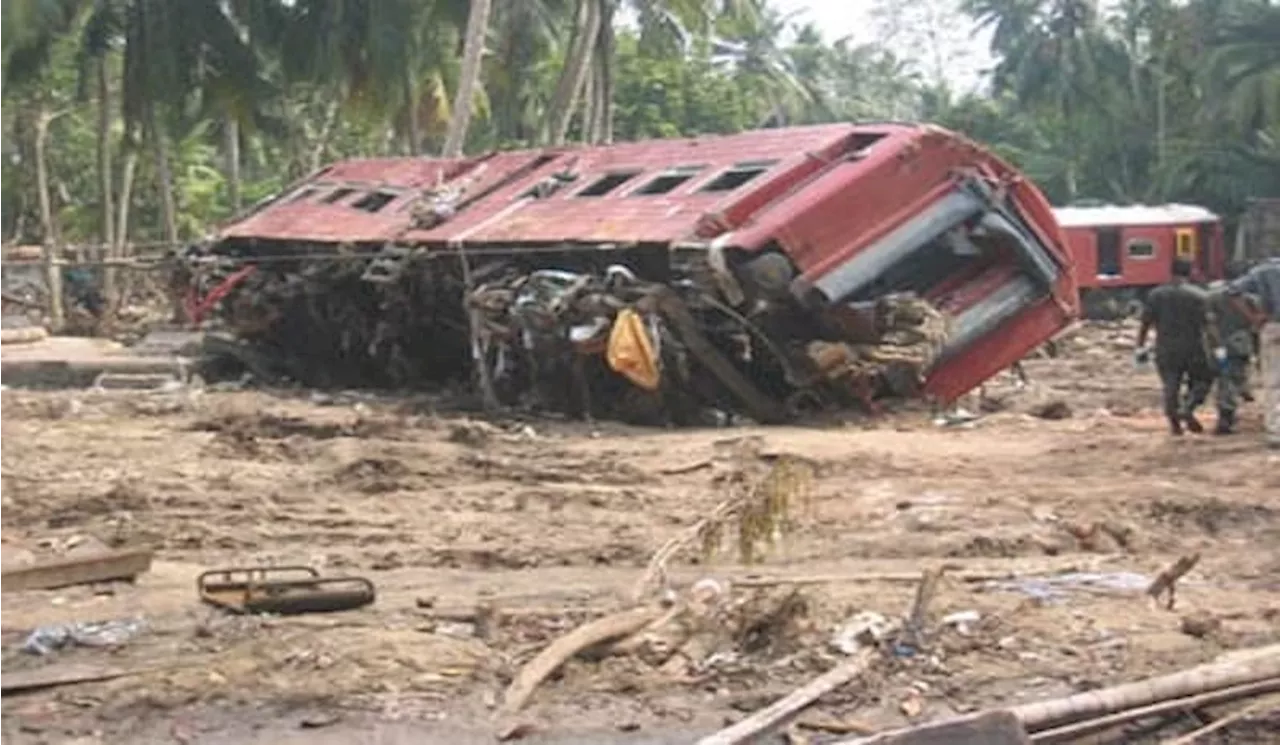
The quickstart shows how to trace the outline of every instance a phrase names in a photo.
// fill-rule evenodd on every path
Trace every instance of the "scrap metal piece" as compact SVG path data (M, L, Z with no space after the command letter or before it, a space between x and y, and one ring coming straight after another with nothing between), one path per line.
M134 580L136 576L149 570L154 555L151 549L135 549L93 555L64 558L36 563L32 565L10 569L4 569L0 576L3 592L58 588L69 586L117 580Z
M231 612L245 614L268 613L284 615L331 612L355 609L373 602L376 594L373 583L364 577L321 577L314 568L300 566L282 566L215 569L204 572L197 579L197 589L202 601Z

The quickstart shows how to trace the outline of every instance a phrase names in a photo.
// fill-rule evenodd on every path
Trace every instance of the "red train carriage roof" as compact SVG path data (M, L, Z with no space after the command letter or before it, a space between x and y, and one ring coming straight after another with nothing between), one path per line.
M908 124L854 125L847 123L755 131L733 135L496 153L466 159L394 158L348 160L333 165L245 219L225 228L218 238L251 238L329 242L376 243L391 241L443 244L454 241L498 244L611 243L674 243L708 233L707 225L719 215L744 213L743 205L761 201L761 193L788 190L810 170L849 151L852 142L916 137L922 128ZM414 227L413 211L423 208L425 190L453 191L455 215L428 229ZM549 197L530 198L539 185L559 177L570 179Z
M1054 207L1054 214L1062 228L1087 227L1105 227L1181 225L1208 222L1217 222L1220 218L1209 210L1199 206L1179 204L1168 204L1151 206L1143 205L1121 206L1109 205L1085 207Z

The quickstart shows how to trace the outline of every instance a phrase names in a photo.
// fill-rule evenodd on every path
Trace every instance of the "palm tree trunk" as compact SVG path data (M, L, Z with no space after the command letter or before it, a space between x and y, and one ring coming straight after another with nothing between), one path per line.
M110 259L115 257L114 246L116 241L114 223L113 188L110 136L112 118L111 107L109 71L106 56L102 55L97 62L98 116L96 138L101 216L100 236L101 241L100 257ZM111 317L118 301L118 269L108 264L103 271L103 294L107 308L106 317Z
M614 23L615 0L603 0L603 14L601 20L599 48L600 61L599 65L601 108L601 128L600 143L611 144L614 139L614 120L615 104L614 100L615 76L614 64L616 53L616 39Z
M239 213L242 207L241 184L240 130L238 120L229 114L224 121L226 176L228 188L228 198L232 215Z
M170 163L168 145L163 133L159 128L153 104L147 102L145 106L147 136L153 149L157 180L157 187L160 193L162 212L166 241L171 249L177 249L179 242L179 236L177 222L177 214L172 173Z
M130 145L126 147L125 159L123 166L117 208L116 231L114 255L122 258L128 255L129 225L131 213L131 200L138 155L136 148Z
M589 144L597 143L598 129L597 105L599 98L597 90L598 79L596 61L597 55L593 53L591 59L583 85L584 90L581 99L581 118L580 135L583 142Z
M491 0L471 0L459 84L442 153L443 157L456 157L462 154L471 118L474 99L480 76L491 7Z
M579 0L574 30L566 60L550 104L541 139L546 144L559 145L564 143L580 91L586 78L591 59L591 51L598 36L600 21L599 0Z
M58 333L65 325L60 254L60 241L51 203L46 147L50 122L57 116L41 105L37 113L34 146L37 192L43 234L42 259L49 300L49 332Z
M406 151L408 156L416 156L421 151L421 140L419 116L419 101L411 70L406 66L403 77L403 92L406 109Z
M157 186L160 192L163 219L165 228L165 238L169 250L177 251L179 247L179 238L173 180L169 157L168 145L163 133L159 127L153 104L149 101L144 104L145 130L153 149L157 179ZM171 308L171 323L182 323L185 319L184 294L176 284L171 284L168 289Z

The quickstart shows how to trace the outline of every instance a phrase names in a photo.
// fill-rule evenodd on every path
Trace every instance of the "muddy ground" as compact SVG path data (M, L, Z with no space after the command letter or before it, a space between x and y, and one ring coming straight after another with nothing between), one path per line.
M540 420L477 422L438 410L430 399L285 392L3 392L3 533L5 566L104 544L155 546L155 566L135 583L4 594L4 673L59 663L137 667L138 675L4 698L3 736L12 743L490 742L494 707L519 666L556 637L585 620L624 607L652 553L725 500L724 474L793 454L812 467L811 487L789 506L790 528L759 566L740 566L731 546L713 557L693 548L672 560L674 589L700 578L740 579L749 575L837 580L801 585L798 615L775 627L765 645L675 677L631 655L575 661L537 690L522 714L532 742L685 742L763 705L844 658L829 641L856 612L906 613L921 569L951 565L930 611L930 638L921 652L884 661L859 681L826 698L801 722L814 743L834 736L822 730L889 727L1006 702L1050 697L1185 667L1233 648L1280 641L1280 453L1263 448L1257 408L1247 410L1241 436L1171 438L1164 432L1154 372L1132 369L1127 330L1091 326L1064 343L1061 357L1027 362L1032 385L1020 390L1009 377L990 384L978 420L944 427L923 410L811 426L668 431ZM346 613L289 617L234 617L198 603L193 581L203 569L260 563L299 564L370 577L379 589L374 605ZM115 648L63 648L43 657L20 650L27 631L47 623L142 618L146 626ZM1162 567L1193 551L1203 554L1168 612L1147 601L1140 588ZM480 604L497 609L492 624L440 620ZM965 570L1026 574L1021 582L966 581ZM1231 742L1266 742L1261 724L1230 731ZM965 632L938 624L947 613L978 612ZM1187 634L1188 616L1208 623Z

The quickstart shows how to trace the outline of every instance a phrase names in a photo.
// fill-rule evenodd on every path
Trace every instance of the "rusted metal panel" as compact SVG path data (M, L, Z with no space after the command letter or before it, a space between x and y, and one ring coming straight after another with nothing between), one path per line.
M150 549L136 549L94 555L74 557L41 562L28 566L4 570L0 576L3 592L9 592L40 589L53 589L67 586L115 580L131 580L150 569L153 553Z
M227 227L220 237L329 242L378 243L391 240L444 246L457 241L498 244L580 242L670 243L694 236L707 213L733 215L740 221L828 159L838 157L842 147L859 128L845 123L676 140L658 140L605 146L496 153L463 161L416 158L363 159L340 162L247 219ZM412 207L421 191L441 184L465 186L457 213L431 229L414 229ZM747 188L710 192L700 190L727 170L745 162L770 164ZM634 194L667 171L684 167L699 170L672 190L659 194ZM521 199L540 182L556 172L572 174L575 180L548 198ZM638 174L604 195L590 197L578 194L602 178L617 173ZM397 192L395 200L373 213L354 206L363 195L381 189ZM323 201L338 189L354 190L334 203Z

